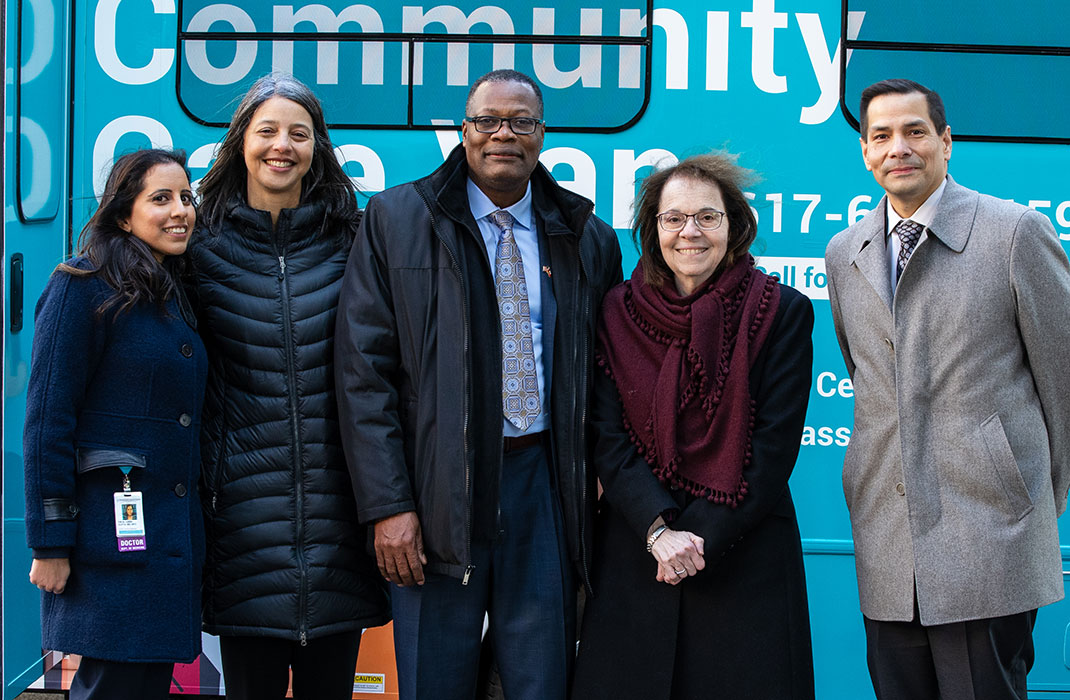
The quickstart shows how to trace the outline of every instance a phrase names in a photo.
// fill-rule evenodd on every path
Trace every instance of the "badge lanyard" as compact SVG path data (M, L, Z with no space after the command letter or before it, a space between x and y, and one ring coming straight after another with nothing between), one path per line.
M130 476L132 468L128 466L120 466L123 476L123 490L113 494L116 535L119 552L141 551L146 549L145 524L145 512L142 492L132 490Z

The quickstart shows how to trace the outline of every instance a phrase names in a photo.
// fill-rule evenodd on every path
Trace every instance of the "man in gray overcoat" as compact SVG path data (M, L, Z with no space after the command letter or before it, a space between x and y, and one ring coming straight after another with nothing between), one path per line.
M946 172L953 145L939 95L908 80L886 80L865 88L861 101L861 146L865 164L887 195L865 218L833 238L826 252L831 308L838 340L855 389L854 432L844 460L843 483L851 518L869 668L878 699L1026 699L1026 676L1033 661L1032 631L1037 608L1063 598L1062 569L1056 519L1066 508L1070 468L1070 265L1049 219L1033 210L961 187Z

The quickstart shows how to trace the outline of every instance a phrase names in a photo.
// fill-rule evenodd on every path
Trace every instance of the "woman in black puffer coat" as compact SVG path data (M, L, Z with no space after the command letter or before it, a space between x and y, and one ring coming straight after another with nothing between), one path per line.
M339 288L350 243L360 216L352 185L334 157L320 104L308 88L288 74L274 73L257 80L239 104L215 162L200 184L205 231L191 249L197 277L196 297L210 365L202 441L208 556L205 570L204 629L219 636L227 698L283 699L292 666L294 698L350 698L361 629L388 621L388 608L374 561L366 552L339 436L333 376L333 332Z

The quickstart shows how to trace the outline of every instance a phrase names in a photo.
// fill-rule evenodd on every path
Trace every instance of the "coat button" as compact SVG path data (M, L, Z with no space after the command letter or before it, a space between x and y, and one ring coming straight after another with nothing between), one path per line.
M179 418L179 422L181 426L185 427L189 427L192 423L192 419L189 414L183 413Z
M187 494L187 490L183 483L177 483L173 488L174 493L179 497L183 497Z
M193 349L192 345L188 343L184 343L179 350L184 357L188 358L192 357L193 353Z
M905 495L905 485L901 482L896 483L896 492L901 496Z

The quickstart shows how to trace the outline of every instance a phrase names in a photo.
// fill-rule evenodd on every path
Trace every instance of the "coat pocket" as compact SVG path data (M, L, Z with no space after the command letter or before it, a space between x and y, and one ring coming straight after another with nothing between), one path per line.
M980 425L980 432L990 458L991 463L1000 482L1010 510L1020 520L1030 513L1034 507L998 414L993 414Z
M849 510L855 499L855 492L857 477L860 467L854 457L857 450L858 441L856 439L858 434L856 429L855 433L848 444L845 454L841 476L841 480L846 504Z
M113 494L122 490L122 468L130 467L131 486L134 491L146 491L141 483L147 466L146 454L120 448L100 447L80 447L77 451L77 500L80 510L78 518L78 533L73 558L80 563L98 566L144 566L151 558L146 550L119 552L116 531ZM148 512L147 516L150 520L154 515Z
M105 467L121 467L144 468L147 460L146 455L125 450L108 448L79 448L77 454L77 472L81 474Z

